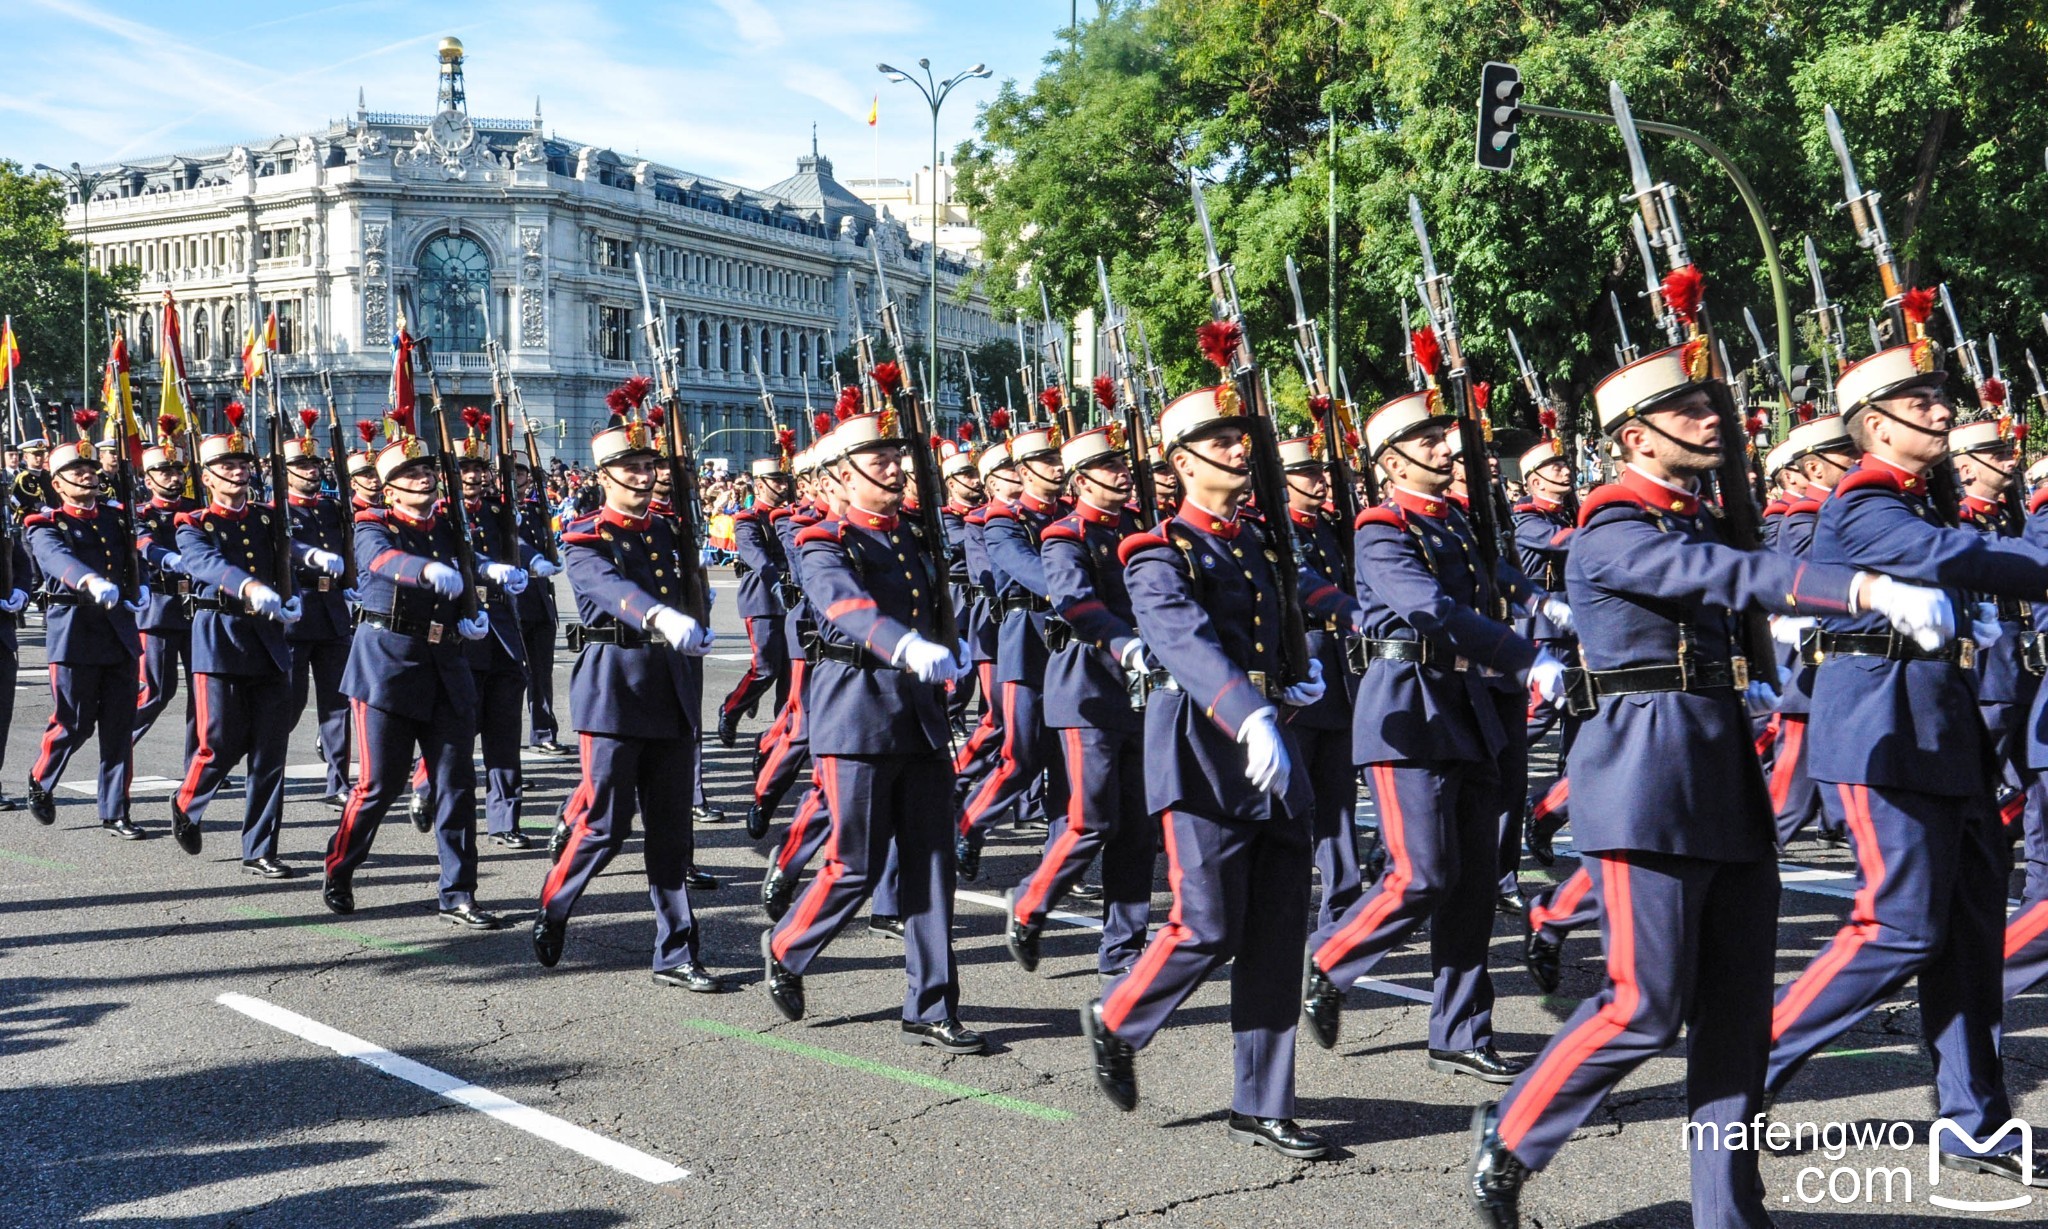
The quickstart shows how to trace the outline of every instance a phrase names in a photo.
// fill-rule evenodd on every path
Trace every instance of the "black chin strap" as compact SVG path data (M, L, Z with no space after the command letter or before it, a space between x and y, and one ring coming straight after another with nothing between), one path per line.
M1233 467L1214 460L1199 452L1183 446L1181 451L1216 470L1237 477L1245 477L1250 475L1249 467Z
M886 491L892 494L900 495L906 488L906 477L901 477L893 484L883 482L877 478L869 471L859 466L857 459L853 458L847 458L849 467L879 489Z
M1714 459L1717 463L1723 454L1720 446L1710 448L1690 443L1677 438L1658 426L1647 415L1637 415L1633 421L1682 450L1694 456Z
M1885 408L1882 402L1872 401L1867 403L1856 412L1872 411L1891 421L1926 436L1947 439L1947 431L1931 428L1902 418Z
M1409 464L1421 471L1442 478L1450 478L1454 472L1450 466L1440 468L1429 465L1408 452L1397 442L1388 445L1388 449L1394 452Z

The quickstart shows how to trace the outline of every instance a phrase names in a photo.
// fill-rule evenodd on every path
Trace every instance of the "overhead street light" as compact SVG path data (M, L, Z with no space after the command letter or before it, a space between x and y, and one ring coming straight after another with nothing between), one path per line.
M90 224L89 207L92 194L100 184L115 176L113 172L87 173L75 160L67 172L38 162L34 168L70 183L77 192L81 206L81 242L84 249L81 254L81 405L89 404L91 361L89 285L90 259Z

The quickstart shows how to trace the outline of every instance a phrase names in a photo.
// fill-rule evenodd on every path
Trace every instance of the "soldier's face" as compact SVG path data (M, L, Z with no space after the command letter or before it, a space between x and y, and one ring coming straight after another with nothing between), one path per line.
M1885 414L1866 413L1864 417L1875 451L1894 461L1929 466L1947 456L1947 434L1954 422L1954 410L1946 394L1938 389L1912 391L1880 402Z
M87 504L97 498L101 485L101 473L91 461L82 461L72 464L51 477L52 486L59 496L72 503Z
M350 482L353 491L366 499L375 499L379 493L380 485L373 471L359 471L351 474Z
M155 493L168 498L182 493L186 479L185 469L183 465L157 467L150 470L145 475L149 485Z
M599 472L599 482L605 494L607 504L616 510L631 516L642 516L651 504L654 495L659 467L652 457L630 457L604 466Z
M895 512L902 504L906 488L902 448L884 447L851 455L842 462L840 475L850 502L869 511L886 514Z
M1010 503L1015 501L1021 493L1022 485L1013 466L1006 466L989 473L985 483L987 494L992 501L1003 503Z
M416 519L421 519L431 508L438 494L438 475L430 463L411 463L396 471L385 485L387 502Z
M296 460L287 465L287 478L293 493L304 496L317 493L321 485L322 470L319 462L308 460Z
M1220 512L1230 511L1249 489L1248 450L1244 430L1236 427L1225 427L1183 445L1174 452L1173 461L1183 488L1197 503Z
M488 490L490 473L487 467L473 464L463 464L460 469L461 482L465 498L474 500L482 497Z
M229 507L238 507L247 497L252 468L248 461L238 458L225 458L206 465L202 472L203 481L210 496Z
M975 506L984 501L986 493L977 475L970 471L954 474L947 481L950 496L955 502L965 506Z
M1298 511L1309 512L1320 506L1328 495L1328 473L1319 465L1289 471L1286 475L1290 505Z
M772 507L778 507L788 500L790 492L789 478L776 476L764 476L754 479L756 502Z
M1719 416L1705 390L1694 390L1678 400L1646 414L1644 428L1632 433L1640 442L1631 445L1637 455L1654 459L1675 473L1699 473L1714 468L1720 461L1721 440Z
M1554 501L1571 490L1570 470L1562 459L1547 462L1537 467L1526 476L1526 484L1530 493Z
M1042 499L1051 497L1057 493L1065 477L1064 468L1055 456L1042 456L1020 462L1024 486L1029 493Z
M1450 488L1461 469L1453 464L1446 427L1435 424L1389 445L1383 456L1383 465L1396 484L1426 495L1437 495Z
M1075 485L1077 494L1095 506L1107 510L1119 509L1132 497L1133 481L1127 458L1118 451L1075 471Z
M46 450L27 450L22 455L22 463L27 469L40 470L47 468L48 454Z

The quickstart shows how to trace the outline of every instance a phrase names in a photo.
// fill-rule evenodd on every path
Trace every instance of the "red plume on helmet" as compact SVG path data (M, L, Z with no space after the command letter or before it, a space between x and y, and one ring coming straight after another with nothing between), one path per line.
M84 432L88 432L99 417L98 412L88 408L81 408L73 411L73 422Z
M1232 371L1242 336L1241 328L1233 321L1212 321L1201 326L1197 333L1198 347L1208 359L1226 374Z
M928 443L931 450L935 456L940 455L945 447L946 442L940 435L934 434L929 436Z
M1047 412L1049 416L1057 414L1061 409L1065 401L1064 390L1058 387L1050 387L1043 390L1039 395L1039 403Z
M398 406L390 409L387 414L388 420L406 434L412 434L415 429L415 412L412 406Z
M782 458L786 460L796 452L796 434L793 428L778 428L776 437L778 450Z
M1745 429L1748 435L1753 437L1762 434L1765 428L1765 418L1760 414L1751 414L1745 420Z
M376 424L370 420L358 420L355 425L360 438L366 446L373 442L377 429Z
M1115 381L1109 374L1098 374L1092 382L1093 394L1098 405L1105 410L1114 408L1116 397Z
M234 429L239 430L246 416L246 407L238 401L228 403L224 408L223 415Z
M975 433L975 424L971 421L962 421L957 430L957 435L960 441L964 444L972 440Z
M870 372L870 377L885 400L893 397L902 386L903 376L901 367L896 362L883 362L875 365Z
M834 425L833 416L829 413L822 411L815 413L812 423L814 438L821 438L832 430Z
M1801 423L1812 421L1816 415L1818 409L1813 402L1801 402L1796 411L1798 419Z
M1926 288L1913 288L1905 292L1901 299L1901 311L1907 320L1915 324L1924 325L1931 315L1936 301L1936 291Z
M1538 417L1539 425L1546 431L1554 430L1558 423L1558 417L1555 409L1547 406L1539 411Z
M849 385L841 388L833 413L834 417L841 422L859 413L862 407L861 395L857 386Z
M1704 296L1704 275L1695 264L1688 263L1666 274L1659 287L1668 307L1680 321L1690 324L1696 321Z
M2002 407L2007 404L2008 392L2006 384L2001 380L1994 377L1987 377L1979 391L1980 399L1985 406Z
M158 418L159 435L167 437L176 434L180 429L180 421L176 415L164 414Z
M647 409L645 419L649 425L659 430L666 422L666 409L658 404Z
M304 407L299 412L298 416L302 425L302 430L309 435L318 416L318 411L310 407Z
M1320 420L1333 408L1334 402L1332 398L1326 395L1316 395L1310 397L1308 401L1308 409L1313 416Z
M1472 400L1475 408L1482 413L1489 407L1491 389L1490 382L1484 381L1479 381L1472 384L1471 389Z
M1442 358L1441 346L1432 327L1425 324L1423 328L1413 331L1410 340L1414 357L1419 367L1427 374L1435 374Z
M460 413L461 420L473 433L481 429L483 414L479 408L474 406L463 407Z
M1006 407L998 407L990 416L990 427L993 432L1004 432L1009 428L1011 419L1010 413Z
M642 375L633 375L623 382L620 388L630 402L636 407L643 403L654 387L652 378Z

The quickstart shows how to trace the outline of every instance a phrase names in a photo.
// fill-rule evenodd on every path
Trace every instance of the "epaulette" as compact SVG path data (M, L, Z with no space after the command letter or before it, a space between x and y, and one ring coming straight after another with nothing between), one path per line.
M1766 518L1783 515L1792 507L1785 502L1780 500L1772 500L1766 504L1762 510L1762 516Z
M1841 497L1853 491L1869 488L1881 489L1900 494L1905 492L1905 486L1897 476L1885 470L1859 468L1844 476L1835 486L1832 493L1833 497Z
M1513 505L1512 511L1516 513L1535 513L1539 514L1543 511L1537 507L1533 501L1527 501Z
M1064 518L1046 526L1040 533L1041 542L1053 539L1081 542L1085 542L1085 533L1073 518Z
M1017 515L1014 509L1007 505L999 504L984 505L983 522L984 526L989 519L999 518L1004 519L1016 519Z
M794 509L785 505L770 510L769 519L771 523L794 515Z
M1605 509L1623 507L1642 513L1649 512L1648 504L1641 497L1620 484L1609 484L1597 488L1588 495L1581 507L1578 522L1580 528L1587 526L1595 515Z
M2037 492L2030 498L2027 511L2031 514L2040 512L2044 505L2048 505L2048 487Z
M1405 533L1408 527L1405 513L1397 506L1381 505L1368 508L1360 512L1354 523L1354 530L1364 527L1369 524L1381 524L1390 526Z
M203 531L207 528L201 520L202 510L193 510L179 513L174 519L174 524L180 527L192 527Z
M1127 566L1133 557L1142 550L1158 547L1170 548L1173 543L1162 533L1139 533L1126 538L1118 546L1118 557L1121 564Z
M843 540L843 522L827 519L800 530L795 540L796 545L801 546L816 542L839 542Z
M1818 514L1821 509L1821 501L1809 499L1800 499L1787 505L1785 511L1787 515L1794 514Z
M22 522L23 528L30 528L55 524L55 517L50 511L38 511L27 516Z
M386 523L386 509L373 507L358 511L353 518L355 524L377 524L381 525Z
M733 519L736 523L740 521L752 521L758 519L758 508L751 506L733 513Z

